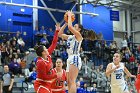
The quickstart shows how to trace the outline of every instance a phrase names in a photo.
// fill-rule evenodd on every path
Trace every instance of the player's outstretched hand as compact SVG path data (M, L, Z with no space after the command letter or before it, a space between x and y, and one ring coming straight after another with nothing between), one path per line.
M55 27L57 31L58 30L59 32L60 28L60 23L56 23Z

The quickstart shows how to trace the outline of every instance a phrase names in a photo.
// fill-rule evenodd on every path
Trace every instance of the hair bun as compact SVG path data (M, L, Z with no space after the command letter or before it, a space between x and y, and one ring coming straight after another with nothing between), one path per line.
M39 47L39 45L35 45L34 48L34 50L37 50Z

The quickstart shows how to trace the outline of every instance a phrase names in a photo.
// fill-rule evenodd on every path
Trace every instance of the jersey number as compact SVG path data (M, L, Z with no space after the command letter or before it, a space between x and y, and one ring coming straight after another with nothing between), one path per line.
M56 82L56 86L63 86L63 81L61 80L57 80Z
M116 74L116 79L121 79L122 75L123 74Z
M67 49L71 48L70 47L70 42L67 42Z

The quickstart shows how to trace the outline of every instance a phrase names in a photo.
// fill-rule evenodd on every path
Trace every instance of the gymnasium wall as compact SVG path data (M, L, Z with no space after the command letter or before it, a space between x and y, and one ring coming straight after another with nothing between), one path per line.
M113 21L113 31L126 32L126 24L124 23L126 23L125 19L126 21L125 15L125 11L120 11L121 10L112 9L115 11L119 11L119 17L119 21Z
M0 5L0 31L16 32L19 31L21 32L21 36L24 38L25 42L29 45L31 45L32 37L33 33L33 29L31 28L33 28L32 24L33 25L32 21L33 15L32 17L33 12L32 14L32 8L28 8L16 6L2 5ZM12 3L23 4L33 5L32 4L32 0L12 0ZM11 0L0 0L1 1L3 1L10 2L11 4ZM24 36L23 34L24 32Z
M47 28L51 28L50 27L54 29L55 27L55 23L49 14L48 11L42 10L38 10L38 25L39 27L44 26ZM75 3L65 3L65 5L63 0L53 0L53 2L48 0L44 0L46 5L47 5L48 8L53 8L53 9L57 8L55 9L70 10L72 8ZM61 22L63 20L64 14L65 13L59 12L55 12L51 11L51 12L57 21L57 22ZM44 7L40 1L41 0L39 0L38 4L40 5L38 6L43 6ZM76 17L75 23L79 22L78 21L77 14ZM74 6L73 11L76 11L77 9L77 7L75 7Z
M93 29L97 34L100 33L102 33L105 40L113 40L113 23L114 22L110 21L110 10L103 6L95 7L93 5L89 4L86 4L82 6L82 11L85 12L91 12L99 14L100 15L95 17L88 15L82 15L82 22L85 28L89 29Z
M134 43L140 43L140 19L136 19L138 20L133 21L133 30L134 28L133 32L134 30L133 35L134 39Z

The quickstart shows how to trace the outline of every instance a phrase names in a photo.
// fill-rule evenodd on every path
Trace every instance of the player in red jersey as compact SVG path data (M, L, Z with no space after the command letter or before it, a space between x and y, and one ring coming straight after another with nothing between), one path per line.
M59 72L61 73L61 77L55 79L51 85L52 93L66 93L65 90L65 85L64 84L66 80L66 72L63 68L62 70L63 62L62 64L62 59L58 58L56 61L56 67L52 70L53 74L55 74Z
M140 63L138 66L137 78L136 79L135 86L137 90L138 93L140 93Z
M52 74L51 70L53 66L52 59L51 60L51 55L57 44L59 29L60 31L60 24L56 24L56 29L53 40L51 45L47 50L45 46L41 45L36 48L36 52L38 56L37 63L36 62L37 70L36 68L37 74L37 78L35 82L34 83L34 87L36 92L39 93L52 93L50 88L51 86L52 81L56 78L61 76L60 75L59 73L55 74Z

